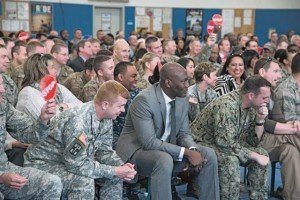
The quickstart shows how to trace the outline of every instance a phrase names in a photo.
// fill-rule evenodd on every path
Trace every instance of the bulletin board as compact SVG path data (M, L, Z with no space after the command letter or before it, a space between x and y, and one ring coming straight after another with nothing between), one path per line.
M232 32L237 34L240 33L254 33L255 23L255 9L223 9L222 12L223 20L224 18L222 29L222 36L227 33Z
M1 4L1 29L4 33L9 32L16 32L20 30L30 31L30 23L29 8L29 4L28 2L14 1L2 1Z
M171 31L172 15L172 9L170 8L154 8L136 7L135 12L135 25L136 31L138 31L142 28L146 28L149 31L155 34L157 32L161 31L164 38L169 38L170 36Z

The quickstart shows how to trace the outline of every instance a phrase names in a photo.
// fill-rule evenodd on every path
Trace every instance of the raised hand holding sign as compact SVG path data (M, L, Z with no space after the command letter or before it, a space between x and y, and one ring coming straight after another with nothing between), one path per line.
M57 90L58 85L57 84L56 78L50 75L47 75L43 77L40 82L40 87L42 95L45 101L49 101L51 99L55 98Z

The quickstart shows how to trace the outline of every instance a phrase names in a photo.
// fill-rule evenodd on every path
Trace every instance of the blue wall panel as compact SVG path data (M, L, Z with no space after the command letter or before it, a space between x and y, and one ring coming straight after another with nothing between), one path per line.
M268 34L269 28L275 28L277 33L280 35L281 34L286 34L288 30L293 29L296 33L300 34L300 25L299 21L300 17L300 10L267 10L263 9L261 10L257 9L256 11L255 24L255 34L258 35L260 41L260 45L262 45L268 41Z
M172 19L172 24L173 36L176 37L176 31L179 29L183 29L183 31L185 35L186 23L186 9L178 8L173 8Z
M73 33L76 28L78 28L82 29L83 33L83 35L92 35L93 31L93 7L90 5L68 4L60 3L53 3L53 28L58 31L59 31L63 29L67 29L69 33L69 39L73 39Z
M135 7L125 7L125 38L128 38L130 34L130 32L135 30Z

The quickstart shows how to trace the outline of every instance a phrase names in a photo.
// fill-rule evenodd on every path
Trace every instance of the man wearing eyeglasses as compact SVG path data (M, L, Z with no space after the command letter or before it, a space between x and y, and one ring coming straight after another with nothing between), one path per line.
M72 68L66 65L68 61L69 57L68 47L64 44L56 44L52 47L51 52L51 53L53 57L54 65L57 69L58 71L57 75L58 73L57 79L58 83L63 83L74 71Z
M282 105L281 97L277 95L272 91L270 101L268 105L269 113L264 125L265 132L264 133L261 140L261 144L268 152L272 161L279 161L281 164L281 170L283 186L283 199L288 200L300 199L300 175L298 167L299 167L300 159L299 146L300 148L299 133L300 124L297 119L285 118L285 117L281 109ZM271 83L271 84L274 89L281 78L281 70L278 61L270 57L266 58L262 58L258 60L254 68L254 73L259 75ZM289 80L293 78L290 76ZM289 88L285 88L286 91Z

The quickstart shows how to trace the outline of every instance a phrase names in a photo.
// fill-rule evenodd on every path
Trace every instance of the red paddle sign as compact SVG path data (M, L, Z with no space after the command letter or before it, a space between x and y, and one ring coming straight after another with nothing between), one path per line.
M209 35L212 33L213 33L215 24L212 20L209 20L207 26L207 31Z
M214 14L212 18L212 21L216 24L214 25L218 25L221 26L223 22L223 19L221 15L219 14Z
M57 90L58 84L57 86L56 78L50 75L47 75L43 77L40 82L40 86L42 93L42 95L45 101L47 101L51 99L55 98Z

